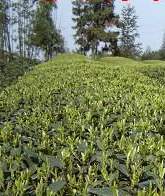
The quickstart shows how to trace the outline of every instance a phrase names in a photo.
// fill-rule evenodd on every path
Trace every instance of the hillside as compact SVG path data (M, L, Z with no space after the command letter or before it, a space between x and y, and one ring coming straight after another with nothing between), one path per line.
M116 57L110 58L104 58L100 60L94 61L78 55L61 55L54 60L38 65L31 71L19 79L16 84L9 86L0 93L0 193L3 195L70 195L97 195L101 196L120 195L148 195L165 194L165 164L164 160L165 154L165 64L154 62L139 62L128 59Z

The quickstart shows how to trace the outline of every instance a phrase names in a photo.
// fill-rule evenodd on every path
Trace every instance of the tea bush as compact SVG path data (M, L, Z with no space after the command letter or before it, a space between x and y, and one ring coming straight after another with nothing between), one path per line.
M39 196L46 195L96 195L100 196L121 195L136 195L140 196L153 195L165 195L165 141L164 137L165 133L165 86L162 79L162 74L160 74L161 81L154 77L151 78L153 70L165 69L165 66L139 62L123 58L108 58L95 61L76 55L61 55L56 59L37 66L23 77L19 79L17 83L6 88L0 93L0 189L1 195L35 195ZM159 77L158 73L155 77Z

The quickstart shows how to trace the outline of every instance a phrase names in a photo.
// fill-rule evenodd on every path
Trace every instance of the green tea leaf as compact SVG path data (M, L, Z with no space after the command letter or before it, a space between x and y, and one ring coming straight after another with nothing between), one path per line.
M128 178L130 177L128 170L126 167L127 166L123 164L119 164L119 171Z
M53 156L48 156L48 162L50 167L54 168L55 167L61 169L65 168L64 167L64 165L60 160Z
M113 193L111 189L109 188L111 187L104 187L102 188L90 188L88 189L88 193L95 194L98 196L113 196Z
M66 182L61 180L54 182L53 183L49 185L49 189L54 192L57 192L64 188L64 187L66 184Z

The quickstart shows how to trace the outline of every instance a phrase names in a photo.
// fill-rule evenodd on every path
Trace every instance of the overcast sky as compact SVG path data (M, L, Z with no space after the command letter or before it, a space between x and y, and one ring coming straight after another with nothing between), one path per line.
M158 2L153 2L153 0L130 0L129 2L130 4L135 6L137 15L139 17L138 21L140 37L140 41L143 43L143 47L144 49L148 46L149 46L153 49L159 49L161 44L163 35L165 31L165 0L161 0ZM58 27L61 29L65 39L67 47L71 50L75 48L73 36L74 32L72 28L73 24L72 19L72 5L71 0L58 0L58 10L55 16L57 19ZM128 3L124 3L120 0L116 0L115 6L116 12L116 13L120 13L120 11L123 5L127 4Z

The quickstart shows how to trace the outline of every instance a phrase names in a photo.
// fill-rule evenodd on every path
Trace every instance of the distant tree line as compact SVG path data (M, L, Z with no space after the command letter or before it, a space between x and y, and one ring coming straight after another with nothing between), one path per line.
M165 60L165 34L164 34L162 42L162 44L159 50L150 50L152 49L148 46L147 48L142 55L142 59L145 60Z
M135 57L141 55L141 44L136 41L139 36L137 31L138 27L137 22L137 17L135 12L135 8L129 6L123 7L122 11L121 16L115 14L114 7L114 0L85 0L87 1L73 0L73 11L74 17L73 19L75 23L74 30L75 28L75 39L78 46L78 52L85 54L90 51L93 55L108 53L112 55L117 56ZM99 46L102 45L100 52L99 50Z

